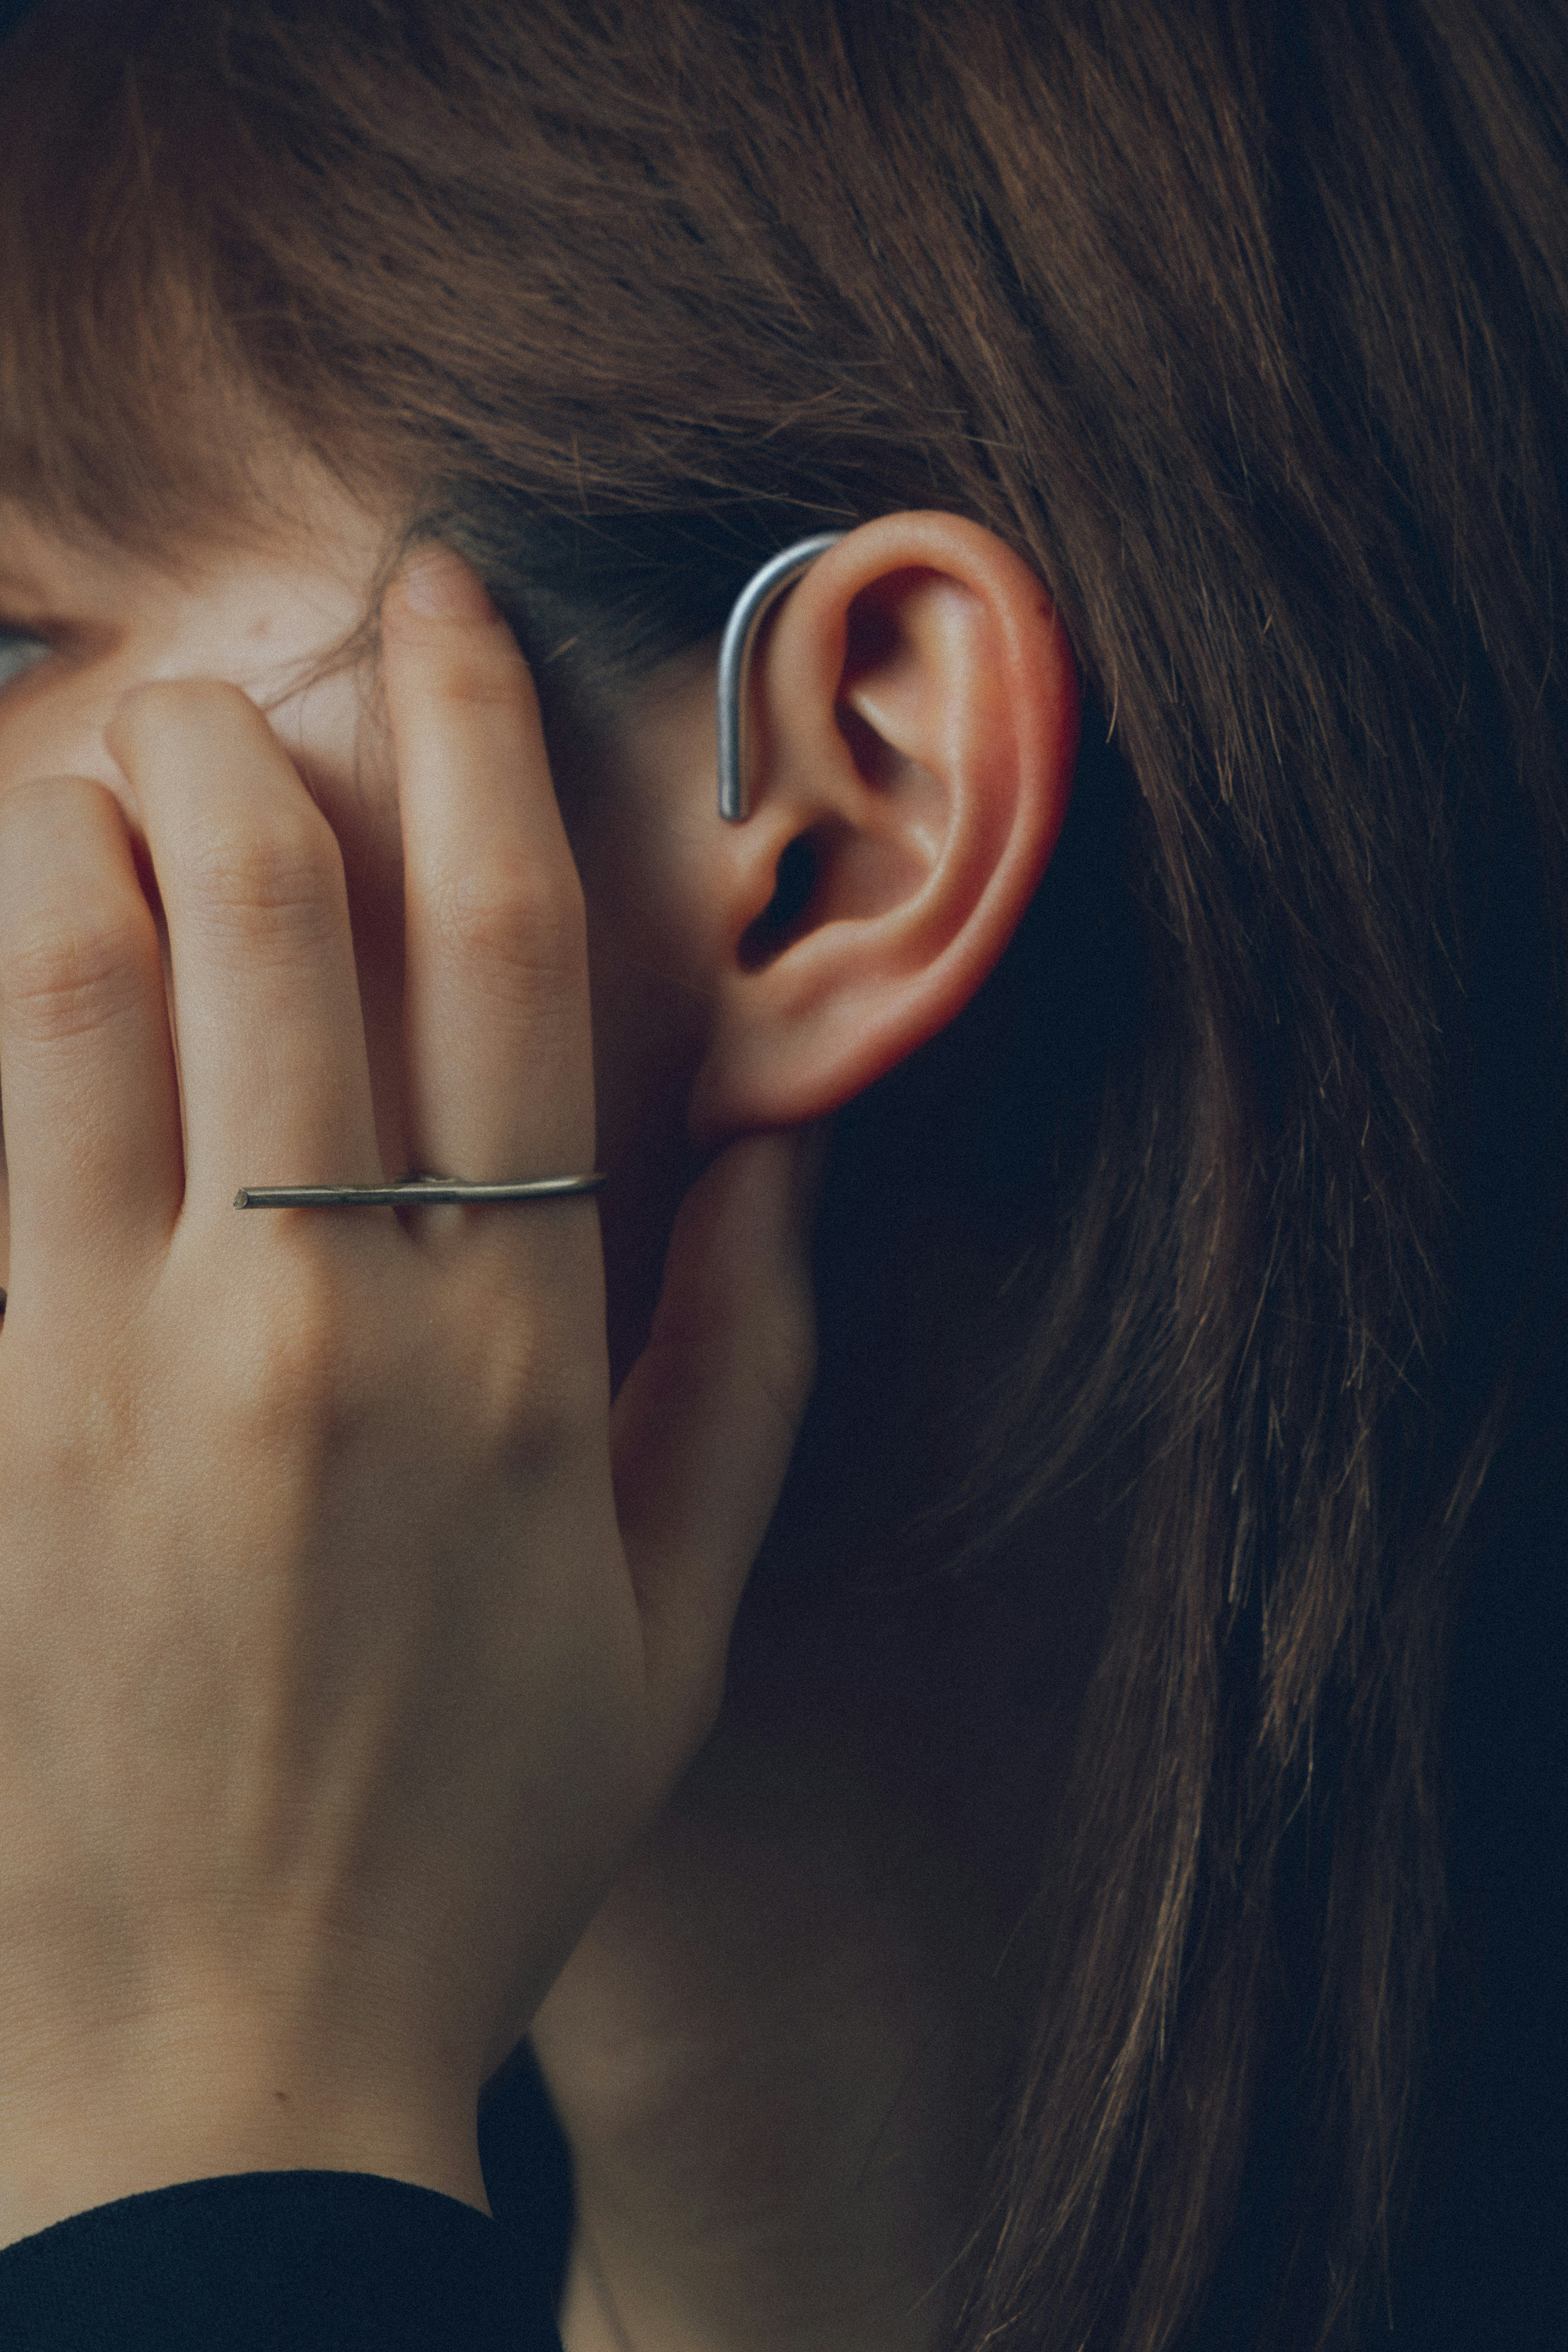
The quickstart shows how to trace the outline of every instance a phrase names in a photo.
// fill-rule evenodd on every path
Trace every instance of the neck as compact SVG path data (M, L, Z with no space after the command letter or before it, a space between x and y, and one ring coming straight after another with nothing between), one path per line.
M980 1589L862 1591L814 1545L775 1546L737 1629L728 1695L717 1730L591 1928L536 2021L535 2044L573 2151L579 2226L561 2322L567 2352L924 2352L941 2334L945 2276L972 2222L1014 2055L1029 2033L1030 1995L1014 1931L1045 1873L1058 1790L1092 1647L1106 1564L1086 1517L1061 1515Z
M1012 2067L1030 2038L1037 1993L1021 1923L1048 1885L1061 1791L1120 1539L1085 1496L1034 1513L1009 1556L966 1580L911 1570L895 1531L961 1480L970 1460L965 1405L995 1357L995 1331L973 1306L1003 1295L985 1237L961 1229L898 1261L898 1295L923 1302L919 1330L876 1313L876 1285L826 1268L823 1376L784 1500L742 1602L717 1728L606 1903L535 2021L534 2044L571 2149L579 2226L561 2315L566 2352L924 2352L942 2339L949 2272L979 2217L985 2166L1007 2109ZM852 1245L849 1270L874 1264Z

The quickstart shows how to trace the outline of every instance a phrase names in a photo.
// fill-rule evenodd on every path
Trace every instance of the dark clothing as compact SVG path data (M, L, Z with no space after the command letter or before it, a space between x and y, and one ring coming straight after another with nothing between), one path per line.
M463 2202L409 2184L369 2175L299 2170L237 2175L186 2183L117 2201L65 2221L0 2252L0 2336L9 2352L559 2352L549 2296L508 2230Z
M69 2219L0 2252L0 2344L6 2352L560 2352L553 2317L570 2227L570 2184L563 2147L526 2053L492 2085L480 2121L480 2149L494 2220L455 2199L374 2175L314 2170L258 2172L193 2181L120 2200Z

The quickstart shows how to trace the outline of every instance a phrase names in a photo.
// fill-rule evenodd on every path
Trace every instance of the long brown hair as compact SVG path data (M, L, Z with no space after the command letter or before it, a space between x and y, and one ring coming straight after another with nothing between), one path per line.
M965 1471L931 1520L957 1574L1073 1481L1124 1482L1130 1530L1048 1908L1031 1926L1040 2000L951 2305L953 2345L1155 2352L1199 2312L1239 2200L1260 2084L1285 2081L1297 2118L1259 2341L1312 2347L1347 2339L1383 2285L1400 2210L1443 1906L1440 1731L1452 1591L1466 1556L1507 1539L1501 1505L1562 1303L1565 718L1558 552L1568 541L1568 31L1549 0L82 0L45 11L15 60L0 168L0 467L11 492L152 547L244 494L234 416L253 397L340 476L470 549L540 667L593 690L709 635L747 572L788 539L914 504L977 517L1034 564L1070 627L1091 709L1070 832L1016 946L970 1016L849 1119L826 1244L848 1284L862 1183L915 1230L983 1186L1008 1278L970 1309L990 1336L992 1376L962 1410ZM1508 1101L1495 1048L1503 1034L1534 1067L1532 1102ZM828 1370L852 1341L824 1282Z

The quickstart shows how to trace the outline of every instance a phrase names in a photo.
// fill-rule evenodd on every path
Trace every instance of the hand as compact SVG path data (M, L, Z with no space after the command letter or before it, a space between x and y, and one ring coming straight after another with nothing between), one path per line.
M110 2197L209 2173L298 2163L382 2171L485 2203L475 2132L477 2089L514 2041L714 1718L736 1601L774 1505L810 1381L810 1143L759 1136L723 1152L681 1210L651 1344L610 1412L598 1221L591 1200L505 1209L234 1211L239 1183L382 1181L340 860L334 837L260 714L235 688L196 682L134 690L109 734L127 793L69 777L18 786L0 803L0 1072L11 1190L9 1302L0 1366L0 2242ZM476 1178L571 1172L594 1164L585 920L525 664L455 558L423 563L424 610L399 585L383 613L384 664L406 862L405 1120L413 1164ZM165 960L143 877L154 882L168 931Z

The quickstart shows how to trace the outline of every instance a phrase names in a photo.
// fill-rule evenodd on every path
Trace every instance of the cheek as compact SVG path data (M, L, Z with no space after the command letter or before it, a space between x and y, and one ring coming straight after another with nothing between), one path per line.
M587 906L595 1054L595 1079L601 1150L612 1156L636 1150L640 1137L668 1130L684 1137L685 1103L706 1041L708 1012L699 912L680 887L680 865L670 856L668 821L652 822L635 793L615 787L594 795L591 821L569 826Z
M589 898L589 935L593 1024L595 1087L601 1150L617 1158L661 1129L684 1132L685 1103L701 1057L703 1030L691 991L669 979L635 953L629 954L612 909L600 910Z

